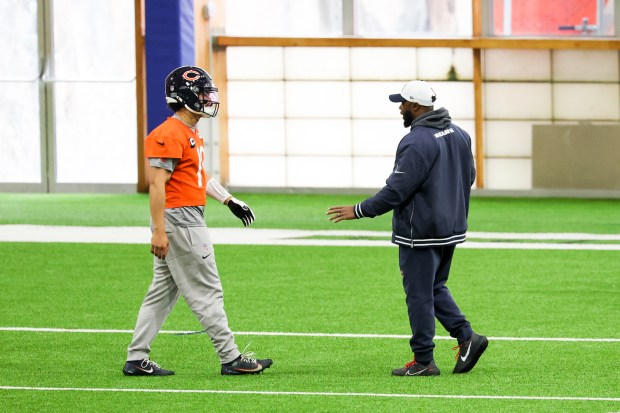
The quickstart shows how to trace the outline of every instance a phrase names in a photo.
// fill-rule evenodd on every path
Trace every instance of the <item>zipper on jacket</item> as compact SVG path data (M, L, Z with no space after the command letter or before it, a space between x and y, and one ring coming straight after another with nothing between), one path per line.
M415 209L415 204L413 200L412 201L412 211L410 217L410 230L411 248L415 247L414 246L413 237L413 216Z

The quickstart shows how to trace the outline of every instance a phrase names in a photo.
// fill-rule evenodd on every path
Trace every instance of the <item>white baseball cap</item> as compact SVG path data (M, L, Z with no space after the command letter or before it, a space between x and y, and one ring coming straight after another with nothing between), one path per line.
M430 85L424 81L420 80L414 80L405 84L401 92L397 94L388 95L391 102L403 102L407 101L411 102L415 102L423 106L434 106L434 102L436 101L436 94Z

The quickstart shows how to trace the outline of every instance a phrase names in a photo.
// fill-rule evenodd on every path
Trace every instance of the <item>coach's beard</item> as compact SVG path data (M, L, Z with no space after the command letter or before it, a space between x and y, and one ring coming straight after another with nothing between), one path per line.
M403 114L404 126L406 128L410 127L413 122L414 118L412 114L410 112L406 112Z

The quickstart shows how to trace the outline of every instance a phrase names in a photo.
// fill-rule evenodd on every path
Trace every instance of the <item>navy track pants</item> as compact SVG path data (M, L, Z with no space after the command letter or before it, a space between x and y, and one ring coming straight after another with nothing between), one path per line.
M460 341L471 338L472 330L470 324L460 310L448 289L445 285L448 279L452 259L456 245L414 248L399 246L399 264L402 276L412 334L410 345L417 361L425 364L433 359L435 328L435 316L450 335Z

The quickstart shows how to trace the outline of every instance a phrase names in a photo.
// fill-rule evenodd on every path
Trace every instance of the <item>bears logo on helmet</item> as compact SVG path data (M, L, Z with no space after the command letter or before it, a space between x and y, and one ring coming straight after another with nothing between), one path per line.
M194 81L200 78L201 74L195 70L189 70L185 72L184 72L182 76L185 80L192 81Z
M167 76L165 84L166 102L171 103L181 104L190 111L205 117L216 117L219 107L218 89L215 86L209 73L198 67L192 66L183 66L174 70Z

